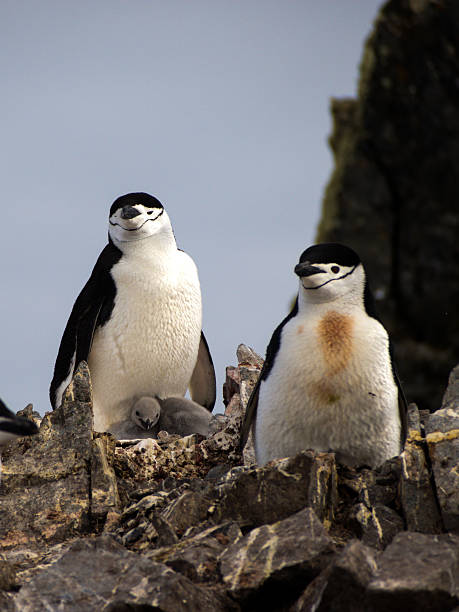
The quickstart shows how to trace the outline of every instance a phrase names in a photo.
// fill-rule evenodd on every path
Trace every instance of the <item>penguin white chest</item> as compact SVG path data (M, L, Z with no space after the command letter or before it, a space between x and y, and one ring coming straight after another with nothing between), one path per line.
M112 423L127 417L133 402L141 396L156 395L162 397L185 394L196 362L201 332L201 298L199 282L195 265L186 254L178 251L171 258L159 257L150 261L139 261L123 258L110 270L116 286L115 302L109 321L96 331L89 359L89 365L93 382L94 408L94 425L96 429L105 429Z
M385 452L389 457L398 453L399 425L397 399L397 389L393 380L388 351L388 339L385 330L376 320L364 315L330 310L319 315L304 314L291 319L282 330L281 343L269 376L260 386L256 434L257 457L261 464L276 457L288 456L307 448L323 451L334 450L346 461L351 457L373 465ZM386 435L389 430L389 442Z

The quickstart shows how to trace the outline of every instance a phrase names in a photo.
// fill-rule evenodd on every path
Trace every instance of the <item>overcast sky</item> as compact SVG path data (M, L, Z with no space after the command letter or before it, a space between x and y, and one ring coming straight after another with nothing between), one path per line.
M147 191L160 199L168 211L179 246L193 257L199 269L204 307L204 328L217 369L219 411L225 365L234 364L236 346L243 341L263 354L273 330L287 312L298 285L293 270L300 253L314 241L323 191L333 165L327 141L331 126L329 98L355 95L361 50L382 1L374 0L128 0L3 0L0 4L1 142L0 164L2 228L0 246L3 291L0 302L0 395L14 411L31 401L41 413L49 410L48 389L62 332L73 304L106 241L108 209L116 197L129 191Z

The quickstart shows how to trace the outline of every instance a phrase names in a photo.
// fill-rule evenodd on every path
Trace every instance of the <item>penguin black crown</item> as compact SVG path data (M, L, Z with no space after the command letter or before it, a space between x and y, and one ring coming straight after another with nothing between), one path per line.
M183 396L189 387L193 400L211 411L215 401L215 373L207 343L201 329L202 323L201 291L196 267L192 259L177 247L169 217L160 201L147 193L128 193L116 199L111 206L109 216L109 242L101 253L89 279L76 300L62 337L50 390L50 397L53 408L59 407L64 392L81 360L88 361L93 389L94 429L105 432L112 424L129 418L132 406L142 396L160 397Z
M336 243L323 243L309 247L303 252L294 270L299 279L299 292L293 309L275 330L267 349L266 359L258 381L249 400L242 431L241 445L245 445L250 429L253 425L257 461L262 465L273 459L293 455L304 449L335 452L338 460L350 466L363 465L376 466L401 452L406 430L406 403L394 365L388 334L375 315L372 297L360 257L349 247Z

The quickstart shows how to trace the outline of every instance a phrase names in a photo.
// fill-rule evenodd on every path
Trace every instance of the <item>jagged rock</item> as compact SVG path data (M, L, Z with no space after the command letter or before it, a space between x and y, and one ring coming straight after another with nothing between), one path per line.
M61 609L71 612L109 610L113 611L140 609L154 609L166 612L177 612L197 609L210 612L237 609L228 598L216 591L200 587L168 567L128 551L106 535L93 539L80 539L69 546L59 558L36 574L29 583L23 586L14 600L14 610L21 612L37 612Z
M380 467L374 470L363 468L355 469L339 465L338 474L339 489L341 498L337 511L333 531L334 535L338 535L341 528L346 528L352 537L358 537L366 544L382 550L391 541L395 534L404 529L404 520L396 510L398 506L398 491L400 475L400 462L398 458L394 458L387 461ZM344 534L345 541L349 538Z
M437 494L444 526L448 530L459 533L459 473L458 469L459 463L459 393L458 384L459 368L455 368L451 374L450 381L441 409L431 415L426 425L426 437L433 471L435 478Z
M370 507L377 504L382 504L388 506L393 506L396 502L400 473L399 458L388 459L382 466L372 470L365 468L354 469L347 466L338 466L339 486L344 497L354 496L358 501L363 503ZM351 505L351 500L346 500L348 505Z
M311 507L301 511L288 518L271 525L264 525L255 529L227 549L221 557L220 570L225 584L231 596L239 600L245 600L245 605L250 609L276 609L294 600L301 591L305 583L315 577L328 564L335 549L331 539L327 534Z
M254 349L244 344L239 344L236 353L239 365L251 366L255 366L259 371L262 367L264 362L263 358L254 351Z
M205 496L197 492L189 491L184 493L171 504L165 510L162 514L163 518L168 521L175 533L180 536L190 527L202 522L207 518L207 513L210 502Z
M156 490L130 505L123 512L113 532L118 541L139 552L154 547L169 546L175 544L178 540L178 535L182 535L189 527L203 521L207 515L207 509L210 504L210 492L213 486L201 479L197 478L185 482L169 480L157 485ZM166 485L171 481L175 483L169 490Z
M36 411L33 410L33 406L30 402L25 408L17 412L17 415L32 420L37 426L39 428L43 417Z
M403 520L395 511L388 507L381 504L377 504L369 507L363 503L359 503L351 508L347 518L347 524L363 543L378 549L384 549L391 542L395 535L404 529L404 524Z
M337 500L337 485L334 455L325 453L315 453L311 451L303 451L296 456L274 461L261 468L233 468L227 475L224 481L216 487L214 505L209 510L215 523L233 519L243 526L253 527L280 520L307 506L311 506L319 517L326 525L330 525Z
M224 400L226 408L225 414L235 418L237 426L236 449L239 446L240 430L248 401L258 379L263 363L263 359L251 348L243 344L239 344L236 354L238 361L238 368L232 367L226 369L227 376L223 388ZM251 433L243 450L243 459L244 465L254 465L256 461L252 434Z
M416 405L411 404L408 409L408 432L404 450L401 456L401 463L402 467L400 485L400 499L406 523L406 528L410 531L415 531L425 533L440 533L442 529L441 521L426 459L426 442L421 430L421 423Z
M228 522L217 526L208 528L192 537L185 537L178 543L173 546L157 549L147 554L148 558L157 562L164 563L176 571L183 574L195 582L217 582L220 578L218 563L220 557L227 547L240 539L242 535L238 525L234 522Z
M225 381L223 385L223 399L225 407L227 407L235 393L239 393L239 387L240 381L238 368L234 366L226 366L226 377Z
M362 258L377 300L378 312L392 334L402 380L408 398L421 406L436 409L440 402L440 393L450 369L456 364L459 341L456 306L459 302L459 283L452 281L457 277L459 210L457 206L457 185L459 181L459 118L457 112L459 89L456 78L459 71L459 14L456 0L437 2L403 0L384 3L363 53L357 101L334 101L332 108L335 124L332 140L335 168L325 194L317 241L340 241L354 248Z
M442 402L441 409L445 410L450 409L457 410L459 407L459 364L451 372L449 378L448 385L444 394Z
M376 555L374 550L362 544L357 540L352 540L327 568L311 583L291 609L290 612L309 612L313 610L317 612L361 612L365 610L364 599L366 588L377 569Z
M107 512L117 507L119 502L116 483L110 464L110 454L114 452L107 437L93 440L91 398L91 384L87 365L82 362L65 394L60 408L44 416L38 434L32 439L24 438L10 444L3 454L4 460L2 486L0 500L0 546L5 549L20 545L41 546L43 542L58 542L89 530L94 522L103 521Z
M10 591L14 589L17 585L17 569L15 565L6 559L0 558L0 591Z
M385 612L389 610L415 610L421 612L429 612L438 611L447 612L459 605L459 537L451 535L429 535L409 532L405 532L397 535L378 560L378 569L368 585L364 608L365 612Z

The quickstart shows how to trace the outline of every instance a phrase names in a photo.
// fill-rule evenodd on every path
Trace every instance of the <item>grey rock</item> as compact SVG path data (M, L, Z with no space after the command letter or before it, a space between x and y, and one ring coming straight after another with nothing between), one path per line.
M237 521L240 525L253 527L283 519L303 508L310 505L323 523L330 526L337 501L337 482L334 455L325 453L315 453L311 451L303 451L296 456L274 461L262 468L235 468L228 473L224 481L216 487L214 505L209 510L215 524L230 519Z
M209 500L201 494L193 491L189 491L184 493L179 497L162 512L162 517L167 520L177 535L182 535L188 528L204 521L207 517L208 508L210 504Z
M320 573L329 562L335 550L333 543L312 509L305 509L277 523L262 526L253 530L243 538L228 547L221 557L220 568L224 583L232 596L238 600L244 600L249 609L275 609L294 601L306 583Z
M20 612L37 612L61 609L71 612L110 610L156 609L166 612L177 612L197 609L210 612L227 609L232 604L222 595L194 584L184 576L175 572L163 564L156 563L127 550L106 536L93 539L78 540L69 546L57 560L45 567L27 584L23 586L14 600L14 609Z
M9 445L4 454L2 487L0 499L0 546L6 550L27 543L31 547L62 541L69 537L85 532L105 519L108 512L117 508L119 503L116 480L111 465L115 443L106 435L94 437L92 427L91 388L88 366L82 361L65 393L61 407L44 416L38 434L32 438L19 440Z
M347 524L363 543L377 549L384 549L391 542L395 535L404 529L404 524L403 520L395 511L388 507L381 504L377 504L369 507L363 503L359 503L352 507L348 515Z
M353 537L358 537L363 543L381 550L391 541L395 534L404 529L404 522L402 517L396 510L399 505L398 494L400 475L400 458L394 458L387 461L381 466L374 470L363 468L356 469L338 465L339 490L341 498L333 528L334 532L338 533L341 528L349 530Z
M459 537L451 535L429 535L409 532L405 532L397 535L378 560L378 569L368 585L364 609L368 612L385 612L389 610L415 610L421 612L448 611L459 605Z
M441 408L445 410L451 409L456 412L452 413L457 415L457 419L454 424L454 428L459 428L459 364L451 372L450 374L447 388L443 397Z
M264 361L262 357L255 352L254 349L244 344L239 344L236 353L239 364L254 366L260 370L263 365Z
M408 432L404 450L401 456L400 500L408 531L416 531L424 533L440 533L442 529L441 517L438 508L426 458L427 447L425 439L422 434L419 412L415 404L410 404L408 411Z
M305 612L313 610L317 612L362 612L365 608L364 600L367 586L377 570L377 563L375 551L356 540L352 540L344 549L330 564L307 588L289 612Z
M208 528L192 537L185 537L179 542L167 548L158 548L151 552L146 553L149 559L157 562L164 563L176 571L186 576L194 582L216 583L220 578L218 567L219 559L228 546L241 538L242 534L237 524L233 522L228 522L217 526Z
M235 393L239 393L239 387L240 381L238 368L234 366L226 366L226 376L225 381L223 385L223 399L225 407L227 407L232 398Z
M457 382L458 368L451 373L450 383L445 394L444 407L431 415L426 425L426 438L435 479L437 494L444 526L448 530L459 533L459 397L457 393Z
M238 427L236 448L239 449L240 430L248 401L258 379L263 363L263 359L252 349L243 344L239 344L237 351L238 364L237 368L229 366L226 370L226 380L223 386L224 403L226 407L225 414L238 420ZM252 433L249 438L243 450L243 461L245 465L254 465L256 462Z
M14 590L18 583L17 578L17 568L14 563L12 563L6 559L0 557L0 591L9 591Z

